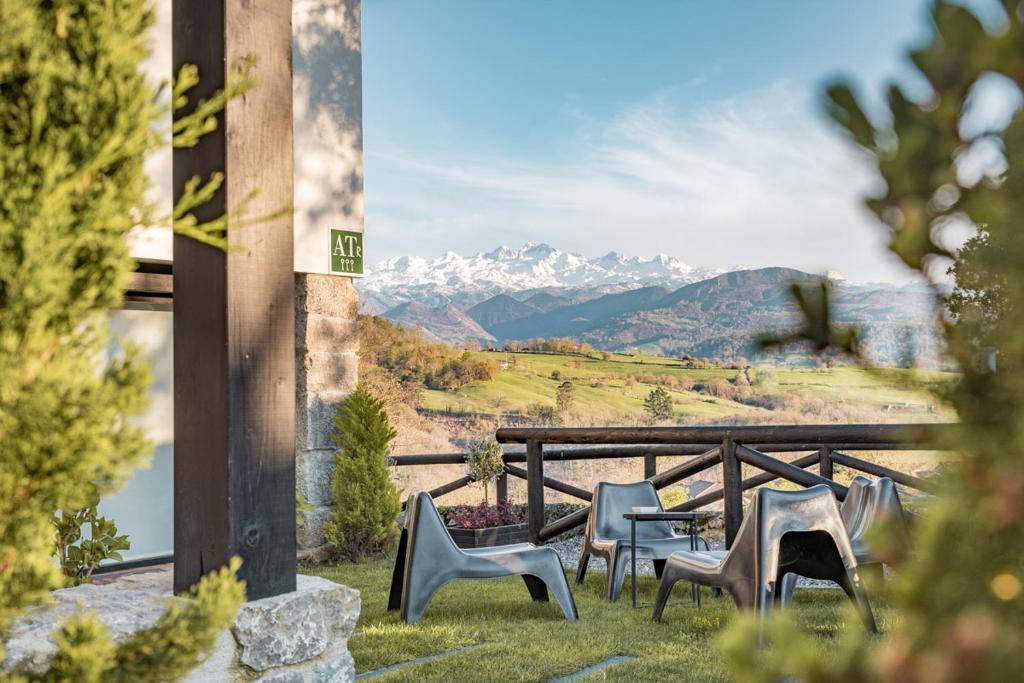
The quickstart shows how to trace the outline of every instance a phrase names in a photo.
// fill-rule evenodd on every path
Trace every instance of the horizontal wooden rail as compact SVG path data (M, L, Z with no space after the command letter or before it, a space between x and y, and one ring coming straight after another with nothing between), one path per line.
M840 500L844 499L847 493L847 487L815 474L806 471L801 468L771 457L738 443L736 447L736 457L742 462L757 467L762 470L806 487L818 485L825 485L832 489Z
M715 447L691 460L648 478L657 490L687 478L721 463L721 447Z
M840 443L849 444L864 443L889 444L896 450L903 444L935 443L954 424L910 424L802 425L712 426L676 427L538 428L503 428L496 431L496 439L501 443L525 443L530 440L546 444L715 444L731 439L738 443L752 443L763 444L776 443L828 445Z
M543 479L544 486L589 502L592 500L592 493L586 490L546 476ZM528 474L526 470L512 465L506 465L506 472L510 475L524 480L528 480Z
M923 478L897 471L890 468L833 451L830 456L833 463L857 470L880 477L888 477L897 483L923 491L932 492L936 488L934 484Z
M692 511L721 500L724 496L724 489L720 488L714 491L698 496L673 507L668 511L679 511L683 512ZM770 473L762 473L743 480L741 490L748 490L774 481L781 477ZM812 465L818 463L818 455L814 454L801 457L792 461L790 465L803 469Z
M473 483L473 479L467 475L461 478L438 487L429 491L429 495L433 498L437 498L465 487Z
M606 447L585 447L566 449L545 449L544 460L550 462L604 459L633 458L652 456L657 458L702 455L710 449L718 447L714 442L705 444L637 445ZM450 464L465 464L466 453L438 453L432 454L394 455L389 457L390 465L399 467ZM890 451L934 450L934 446L906 443L896 444L880 442L872 443L859 443L831 442L825 445L833 450ZM748 445L756 450L767 453L800 452L818 450L822 444L812 443L754 443ZM506 451L504 458L506 463L526 463L525 451Z
M539 536L539 540L543 542L555 537L587 522L591 507L587 507L572 513L543 527L540 532Z

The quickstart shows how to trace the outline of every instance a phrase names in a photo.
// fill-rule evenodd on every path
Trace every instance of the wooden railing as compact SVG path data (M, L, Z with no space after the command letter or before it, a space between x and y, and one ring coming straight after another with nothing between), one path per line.
M900 484L927 492L934 488L930 481L855 457L848 452L936 450L944 431L955 428L951 425L920 424L900 425L871 424L867 425L814 425L640 428L502 428L495 433L499 444L526 446L524 451L505 449L506 472L497 481L498 500L507 500L507 480L511 475L527 482L527 519L531 540L539 544L586 522L589 506L546 525L544 515L545 487L590 503L592 492L545 475L544 462L604 459L643 458L643 474L658 490L715 467L722 467L722 487L670 508L677 511L695 510L722 500L726 543L730 546L742 520L742 492L780 478L804 486L827 484L841 500L846 494L846 487L833 480L833 468L836 464L876 476L887 476ZM394 456L395 466L411 466L465 463L464 453ZM468 475L429 491L436 498L473 483ZM686 461L658 473L656 459L671 456L689 456ZM769 453L806 453L788 463ZM759 469L762 473L742 479L742 464ZM817 474L806 469L817 465Z

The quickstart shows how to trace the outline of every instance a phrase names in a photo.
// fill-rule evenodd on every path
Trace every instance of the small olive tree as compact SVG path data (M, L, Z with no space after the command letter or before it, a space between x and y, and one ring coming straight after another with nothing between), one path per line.
M489 505L488 490L489 485L495 482L499 476L505 472L502 447L494 439L482 439L471 444L466 455L466 461L467 475L475 482L481 485L484 493L484 503Z

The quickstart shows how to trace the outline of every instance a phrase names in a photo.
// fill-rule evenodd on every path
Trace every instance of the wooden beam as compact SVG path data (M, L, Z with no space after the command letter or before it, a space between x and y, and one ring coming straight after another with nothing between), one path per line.
M957 425L933 424L856 424L852 425L768 425L744 426L646 427L564 428L504 428L497 430L496 437L500 443L524 443L528 440L537 440L549 445L562 444L719 444L727 438L739 443L791 443L825 445L840 443L853 444L861 443L888 444L897 451L906 443L932 443Z
M232 248L226 252L176 234L174 238L175 547L174 590L182 591L238 554L244 561L240 572L251 600L295 590L295 393L293 237L290 211L279 217L227 231ZM209 220L240 207L245 199L258 192L245 207L247 217L266 216L291 207L293 198L291 42L291 0L173 0L173 61L175 74L186 63L199 68L200 84L188 94L192 105L226 86L231 66L247 56L258 56L255 89L231 101L218 119L218 128L193 147L174 149L174 188L178 197L189 178L224 172L224 184L213 200L195 212L199 220Z
M847 487L777 459L771 457L742 445L736 445L736 457L743 462L798 484L808 487L818 485L827 485L841 501L847 495Z
M718 489L701 495L673 507L667 510L673 512L683 512L697 510L705 506L720 500L724 497L724 489ZM779 478L778 476L770 473L762 473L743 480L742 487L744 491L769 483ZM789 464L802 469L818 463L818 454L816 453L795 459Z
M733 542L737 534L743 518L742 473L741 465L737 455L737 446L731 438L727 437L722 442L721 455L723 469L723 489L725 540L727 548L731 548Z
M591 501L593 496L592 492L552 478L545 476L543 478L544 486L585 501ZM524 480L528 480L528 471L512 465L507 465L506 470L508 474Z
M887 477L900 484L927 492L934 492L937 488L936 484L926 479L894 470L890 468L837 452L833 452L831 457L834 463L880 477Z
M544 492L543 445L539 441L527 441L527 515L528 529L531 542L537 544L541 542L540 533L544 525Z

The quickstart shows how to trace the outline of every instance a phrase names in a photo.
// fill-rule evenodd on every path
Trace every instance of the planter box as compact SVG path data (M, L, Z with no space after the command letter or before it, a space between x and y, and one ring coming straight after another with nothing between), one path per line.
M458 547L463 548L471 548L488 547L528 542L528 527L526 523L478 529L468 529L456 527L448 527L448 531Z

